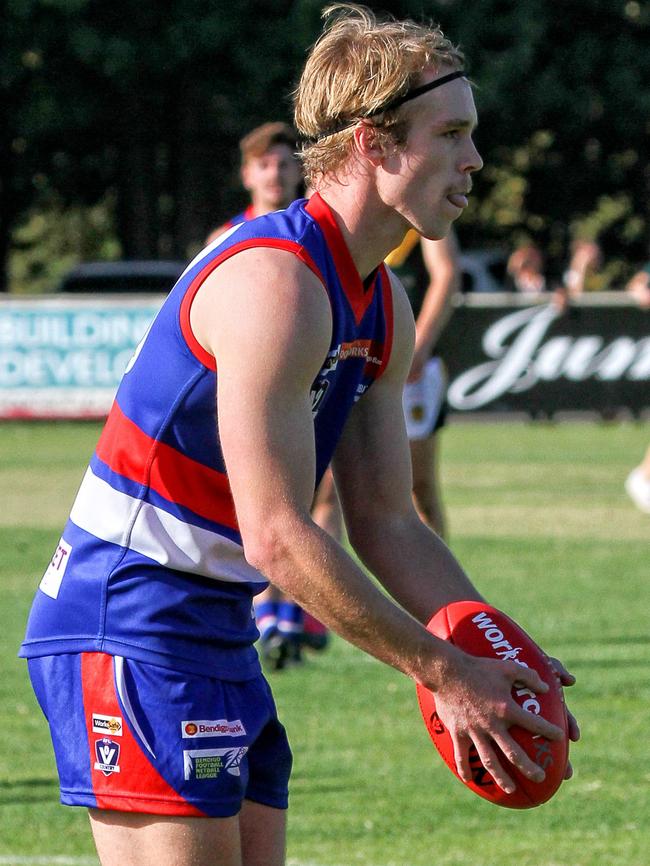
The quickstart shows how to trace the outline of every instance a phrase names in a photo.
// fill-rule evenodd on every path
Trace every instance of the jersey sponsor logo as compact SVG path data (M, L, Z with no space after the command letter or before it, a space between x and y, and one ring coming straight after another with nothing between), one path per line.
M320 372L321 377L336 370L340 361L360 359L365 361L364 375L372 376L377 372L373 369L381 367L384 344L376 340L364 339L355 340L341 343L333 349L329 351L324 364Z
M61 538L50 563L39 585L40 590L55 600L57 599L61 585L67 566L72 549L71 545Z
M184 770L184 780L208 780L218 778L223 771L235 777L240 777L240 764L248 750L248 747L232 747L234 748L183 750Z
M123 726L121 717L110 716L97 713L92 713L92 733L109 734L116 736L122 736L123 732Z
M94 769L100 771L106 776L120 772L119 762L120 750L120 744L110 739L105 737L95 741L95 751L96 761L94 764Z
M243 736L247 733L240 719L232 721L224 719L218 720L186 720L181 722L181 730L183 738L219 737L221 736L236 737Z
M341 343L339 347L339 360L343 361L351 358L364 359L367 364L381 366L382 361L381 356L381 351L382 347L377 341L371 340L358 339L353 341Z

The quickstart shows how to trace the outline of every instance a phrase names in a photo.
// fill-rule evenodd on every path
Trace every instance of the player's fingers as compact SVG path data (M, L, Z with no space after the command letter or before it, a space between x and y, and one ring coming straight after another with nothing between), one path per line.
M469 757L470 742L466 737L462 737L455 735L450 731L454 752L454 758L458 774L462 781L467 783L472 781L472 775Z
M577 742L580 738L581 732L578 724L575 718L571 712L567 708L568 731L569 739L572 741Z
M546 693L549 689L548 685L533 668L526 667L512 662L511 674L513 677L515 687L521 687L530 689L533 693Z
M483 766L489 773L497 784L505 793L510 794L516 790L516 786L513 780L508 774L497 757L494 749L489 742L482 738L477 736L473 740L475 746L479 757Z
M494 740L502 752L505 758L523 774L527 778L536 783L540 783L544 780L545 776L544 770L530 758L524 749L508 734L502 735L498 734L494 736Z
M559 741L565 737L565 733L563 729L548 721L541 716L525 710L517 705L515 701L512 701L512 712L510 720L510 724L516 724L535 734L554 741Z
M573 774L573 768L571 762L568 762L564 777L565 780L572 778Z
M575 676L570 673L558 659L549 656L549 660L558 678L563 686L571 686L575 684L576 680Z

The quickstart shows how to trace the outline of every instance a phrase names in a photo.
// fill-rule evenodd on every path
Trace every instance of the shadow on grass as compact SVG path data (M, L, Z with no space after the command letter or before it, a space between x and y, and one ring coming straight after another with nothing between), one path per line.
M0 805L7 806L38 802L51 801L53 797L58 799L59 791L57 780L50 777L40 778L23 779L14 781L0 781Z

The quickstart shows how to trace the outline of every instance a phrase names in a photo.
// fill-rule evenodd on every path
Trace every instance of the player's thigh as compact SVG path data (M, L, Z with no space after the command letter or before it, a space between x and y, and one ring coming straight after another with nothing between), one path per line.
M240 814L240 831L243 866L282 866L285 862L286 836L286 810L273 808L245 799Z
M90 809L89 814L92 831L100 862L104 866L242 866L239 820L238 816L227 818L209 818L173 817Z

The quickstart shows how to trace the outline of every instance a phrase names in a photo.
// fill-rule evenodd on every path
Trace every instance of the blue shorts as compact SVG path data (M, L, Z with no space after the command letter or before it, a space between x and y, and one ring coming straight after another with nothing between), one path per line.
M270 688L262 675L244 682L227 682L99 653L90 652L28 659L30 677L38 700L49 723L55 753L63 804L151 814L205 817L228 817L239 813L243 798L280 809L286 808L292 758L284 729L278 720Z

